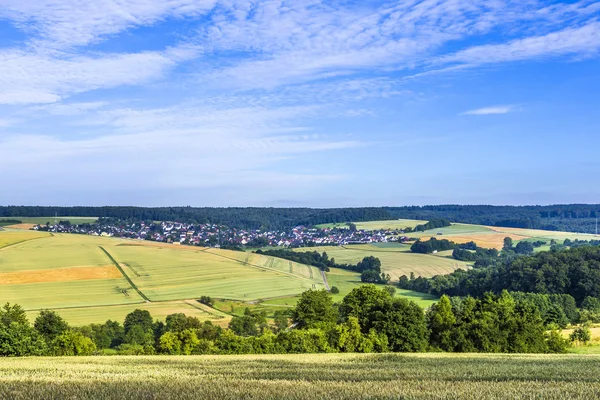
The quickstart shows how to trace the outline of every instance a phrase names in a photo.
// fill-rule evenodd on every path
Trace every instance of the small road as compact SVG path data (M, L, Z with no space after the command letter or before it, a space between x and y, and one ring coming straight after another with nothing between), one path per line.
M327 291L330 291L330 288L324 271L322 270L320 270L324 283L325 287Z

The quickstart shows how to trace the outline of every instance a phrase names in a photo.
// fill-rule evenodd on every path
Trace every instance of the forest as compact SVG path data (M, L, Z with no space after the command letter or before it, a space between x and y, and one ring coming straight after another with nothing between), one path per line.
M214 223L242 229L287 229L300 225L311 226L320 224L399 219L446 220L453 222L507 227L540 229L591 233L595 232L596 217L600 217L600 205L571 204L573 205L525 206L452 205L389 207L312 209L308 208L275 208L233 207L229 208L167 207L156 207L152 208L111 206L101 207L4 206L0 206L0 218L28 217L73 216L85 216L110 217L122 219L175 221L197 223Z
M522 292L546 294L566 294L572 296L579 306L588 297L600 297L600 247L588 245L566 249L542 252L532 255L517 255L501 256L494 266L475 268L467 271L458 270L448 275L436 276L428 279L419 277L414 279L401 277L399 284L402 288L439 295L464 296L482 297L486 292L499 293L503 290Z

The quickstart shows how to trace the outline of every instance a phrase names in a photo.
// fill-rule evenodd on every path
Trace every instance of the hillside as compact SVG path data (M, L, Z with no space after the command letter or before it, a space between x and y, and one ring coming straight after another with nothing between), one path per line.
M91 236L5 230L0 232L0 291L3 302L20 303L26 310L37 310L45 308L66 309L79 321L85 313L107 316L107 306L119 306L117 313L136 308L141 304L196 299L203 295L245 301L281 296L292 296L312 288L319 289L324 287L323 279L316 269L302 265L290 265L288 261L256 256L246 260L247 254L224 250L208 250L204 248L125 240ZM190 309L189 304L173 303L165 309ZM201 310L198 314L206 314L207 318L220 316Z

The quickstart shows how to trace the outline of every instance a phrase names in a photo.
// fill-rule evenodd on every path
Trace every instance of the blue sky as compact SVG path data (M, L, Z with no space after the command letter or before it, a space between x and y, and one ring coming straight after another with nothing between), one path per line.
M0 204L49 205L337 206L369 206L453 203L476 204L544 204L600 201L600 147L600 1L478 0L345 1L129 0L0 0Z

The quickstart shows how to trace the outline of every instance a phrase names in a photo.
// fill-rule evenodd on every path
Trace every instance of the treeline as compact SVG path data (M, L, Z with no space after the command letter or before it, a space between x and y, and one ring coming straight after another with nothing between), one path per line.
M411 252L415 253L428 254L439 251L452 250L457 246L456 243L446 239L439 240L433 237L426 241L417 240L410 248Z
M538 310L530 300L516 299L504 291L499 297L488 293L481 299L461 299L444 297L426 312L415 303L403 298L393 298L388 291L379 289L372 284L353 289L339 304L334 304L329 292L311 290L303 293L296 306L288 314L281 312L276 315L274 326L268 324L264 314L257 314L247 310L243 316L234 316L227 329L180 314L168 315L165 322L154 320L147 310L136 310L126 316L123 324L112 321L80 327L70 327L56 312L43 310L31 326L21 306L6 304L0 311L0 356L123 354L133 355L150 354L188 355L193 354L274 354L360 352L421 352L428 351L541 353L564 352L568 344L557 331L546 333L547 328Z
M439 218L443 218L453 222L530 229L538 229L595 233L595 219L600 216L600 204L571 204L569 205L532 206L501 206L479 205L441 205L398 207L384 207L394 218L419 219L429 220Z
M236 208L158 207L153 208L112 206L108 207L61 207L39 206L0 206L0 217L48 217L56 215L110 217L119 219L150 220L170 220L194 223L211 223L225 225L233 228L250 229L286 229L300 225L311 226L319 224L398 219L445 220L455 222L509 227L542 229L593 233L595 229L595 218L600 217L600 205L574 205L530 206L446 205L397 207L317 209L303 208Z
M53 207L31 206L0 206L0 217L38 217L59 215L70 216L91 216L113 218L121 220L156 221L176 221L189 223L226 225L232 228L249 229L278 229L282 230L301 225L310 226L327 223L342 223L350 221L365 221L390 219L391 215L385 210L381 208L348 208L326 209L296 208L236 208L158 207L154 208L109 206L103 207Z
M336 263L335 258L330 258L326 252L320 253L316 251L298 252L286 249L273 249L263 250L259 249L254 253L263 255L281 258L303 264L314 266L324 271L329 272L330 268L338 268L357 272L361 273L361 281L365 283L374 283L387 284L391 279L389 275L382 272L381 267L381 262L378 258L371 256L364 257L361 261L354 265L345 263L341 264Z
M434 219L429 221L425 224L417 225L414 229L413 231L417 232L421 232L433 229L436 229L451 226L451 223L446 219L441 218L443 219ZM410 230L406 228L405 232L410 232Z
M492 267L472 269L468 271L458 270L448 275L442 275L431 278L421 278L410 279L405 276L400 279L399 283L402 288L439 295L464 296L480 297L487 292L499 293L503 290L519 292L550 294L567 294L572 296L578 304L582 303L586 297L600 297L600 247L592 246L583 246L561 251L541 252L531 256L519 256L512 258L508 258Z

